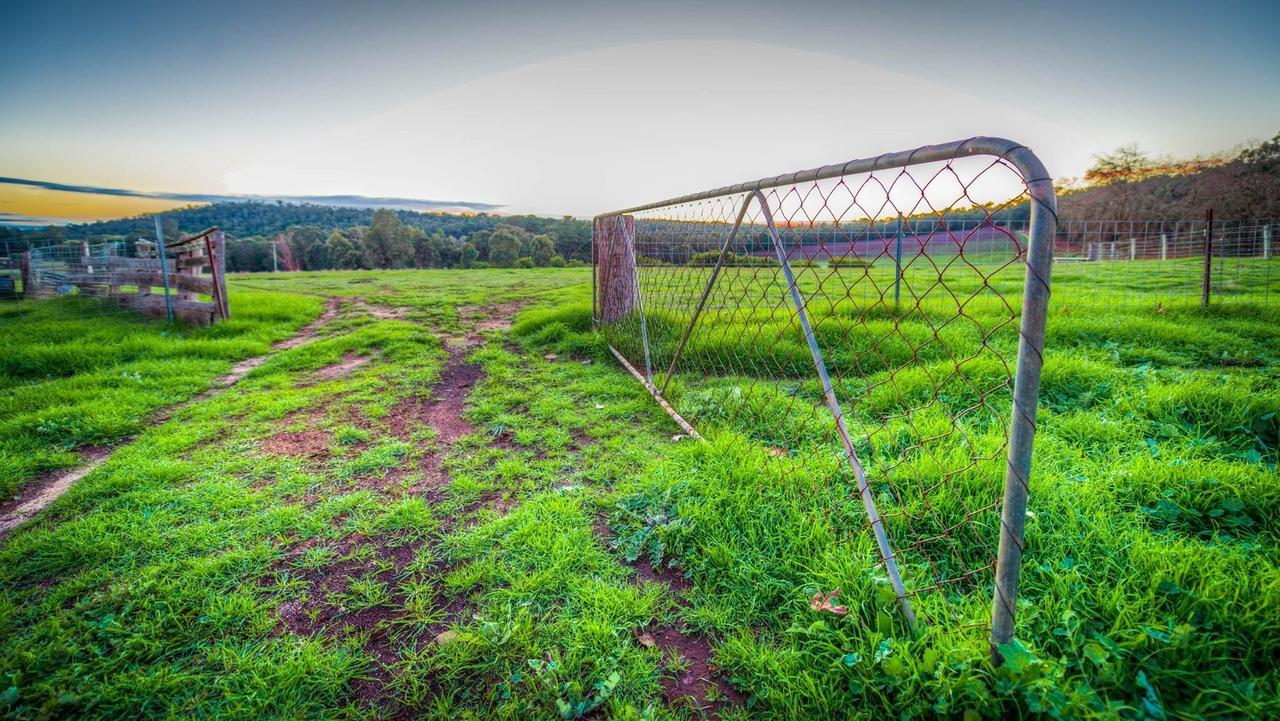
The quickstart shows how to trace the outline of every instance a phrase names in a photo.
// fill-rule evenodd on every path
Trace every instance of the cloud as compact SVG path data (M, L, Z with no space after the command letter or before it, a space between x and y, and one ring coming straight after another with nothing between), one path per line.
M265 202L307 203L338 207L373 208L388 208L418 211L492 211L504 207L497 204L469 201L436 200L398 197L371 197L356 195L268 195L246 194L216 194L151 192L83 185L77 185L10 177L0 177L0 184L17 185L52 191L97 195L197 203L234 202L256 201ZM0 223L9 224L8 217L35 218L30 216L0 213Z

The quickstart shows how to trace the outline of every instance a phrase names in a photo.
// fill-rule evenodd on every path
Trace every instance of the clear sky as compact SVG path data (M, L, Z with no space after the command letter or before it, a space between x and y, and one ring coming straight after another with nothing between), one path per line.
M0 177L171 194L360 195L499 205L506 211L585 215L756 177L977 134L1005 135L1035 148L1056 176L1078 176L1096 154L1130 141L1157 155L1219 152L1280 131L1280 2L939 2L891 3L825 2L327 2L19 2L6 3L4 40L0 47ZM103 217L184 202L86 194L0 183L0 223L7 217Z

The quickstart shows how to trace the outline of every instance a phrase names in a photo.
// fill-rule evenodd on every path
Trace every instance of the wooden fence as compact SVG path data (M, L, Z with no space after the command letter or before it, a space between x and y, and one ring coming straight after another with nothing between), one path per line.
M166 316L171 306L174 318L196 325L207 325L229 317L225 276L225 245L223 233L215 227L165 245L163 266L157 243L150 241L137 241L135 256L120 255L116 244L100 245L95 253L87 241L81 243L79 255L66 254L59 258L42 249L28 253L24 286L29 297L64 295L73 291L81 295L105 298L148 316Z

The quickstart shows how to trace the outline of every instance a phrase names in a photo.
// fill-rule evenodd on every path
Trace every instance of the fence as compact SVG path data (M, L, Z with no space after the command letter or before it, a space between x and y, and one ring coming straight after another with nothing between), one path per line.
M84 241L43 246L22 251L18 264L22 267L21 295L31 298L51 298L80 313L108 313L129 310L145 315L180 320L197 325L207 325L230 316L225 279L224 235L215 227L167 244L160 233L157 241L138 240L131 242L117 241L94 244ZM14 264L12 253L6 264Z
M1065 221L1060 223L1055 239L1056 305L1067 311L1099 305L1132 307L1136 310L1201 305L1242 305L1257 308L1269 307L1280 299L1280 275L1273 250L1273 232L1280 224L1270 219L1213 220L1211 210L1204 219L1172 221Z
M856 487L883 570L908 621L950 619L981 626L988 616L993 651L1012 637L1055 226L1055 197L1048 174L1031 151L1004 139L976 138L778 176L602 215L594 219L594 317L615 353L688 428L717 426L760 446L770 462L798 464ZM1020 212L1025 220L1014 230L997 220Z

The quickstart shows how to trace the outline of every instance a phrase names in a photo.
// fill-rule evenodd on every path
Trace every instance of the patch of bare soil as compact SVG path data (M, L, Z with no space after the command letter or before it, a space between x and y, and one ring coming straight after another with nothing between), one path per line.
M344 357L342 361L325 367L310 375L298 384L304 387L334 380L345 376L372 360L372 356L364 355L364 356L349 352Z
M642 629L637 635L637 641L647 647L660 649L668 666L683 669L661 680L665 700L670 705L689 704L710 719L718 719L726 706L741 706L745 699L721 675L714 662L710 639L704 634L672 626L655 626ZM671 569L655 568L647 556L641 556L631 565L636 571L635 582L661 583L676 595L678 605L685 606L683 594L692 588L692 583ZM598 537L607 544L612 532L603 511L597 518L594 529Z
M0 505L0 536L24 523L63 494L73 485L104 462L109 456L113 448L91 446L79 449L82 465L72 468L64 469L27 484L21 491L17 497Z
M327 457L330 453L332 442L332 435L326 431L314 430L312 431L285 431L269 437L263 444L262 449L272 455L287 457L313 459Z
M483 342L485 333L502 332L510 329L515 316L525 303L518 301L512 301L503 303L484 305L459 306L457 310L462 324L468 333L463 339L445 336L450 345L473 345Z
M409 315L414 309L407 307L397 307L377 305L373 305L361 300L357 300L354 304L355 307L377 320L398 320L403 319Z

